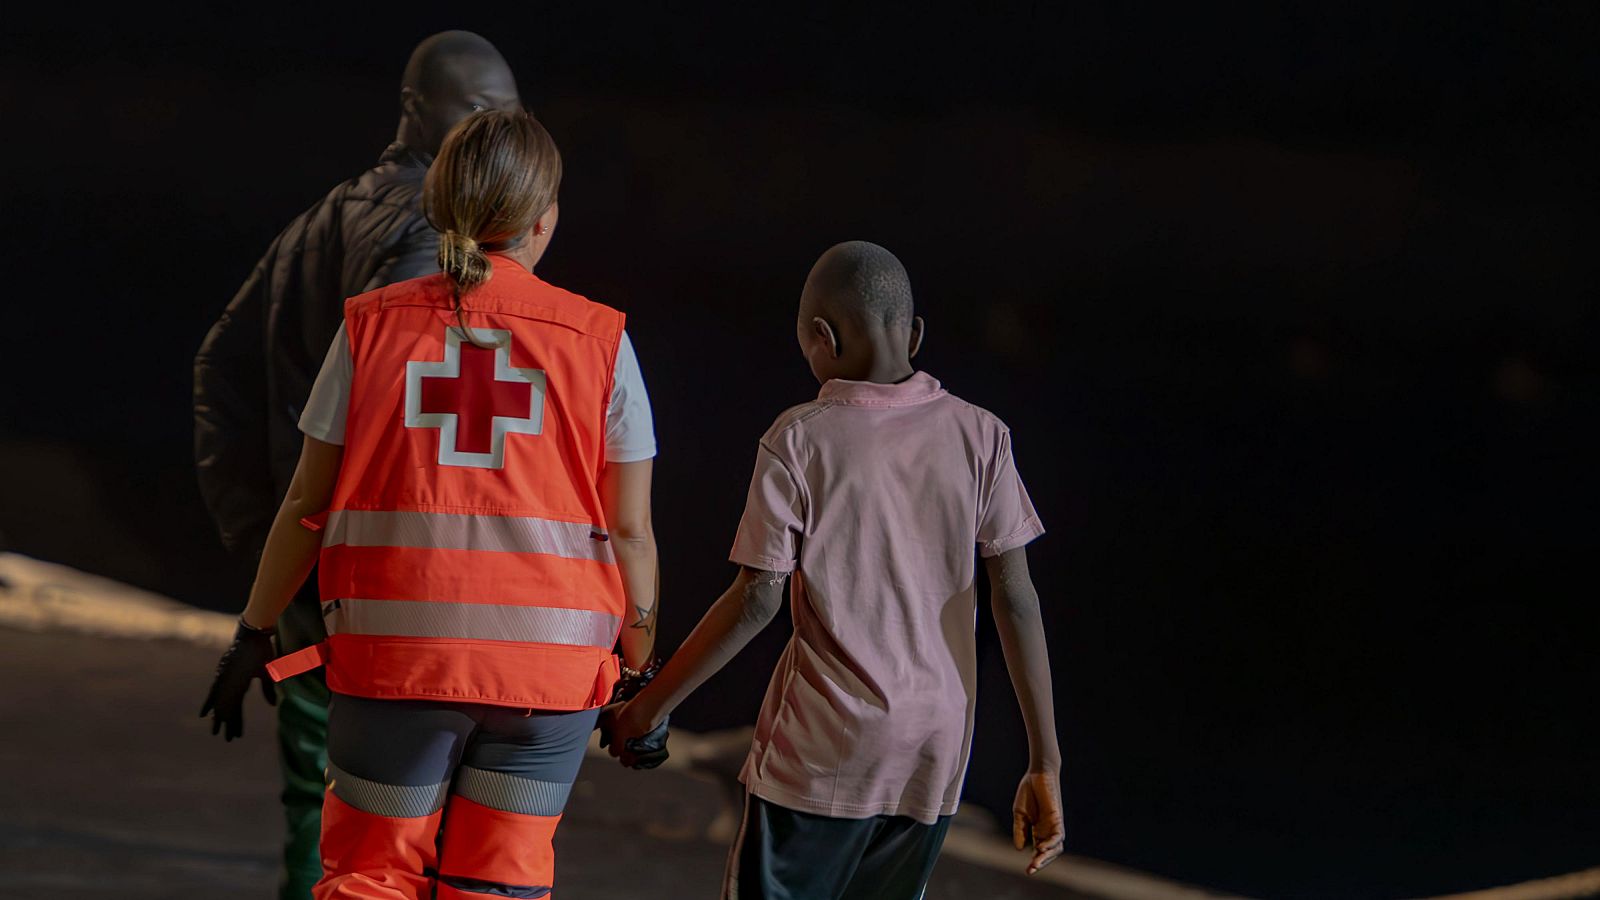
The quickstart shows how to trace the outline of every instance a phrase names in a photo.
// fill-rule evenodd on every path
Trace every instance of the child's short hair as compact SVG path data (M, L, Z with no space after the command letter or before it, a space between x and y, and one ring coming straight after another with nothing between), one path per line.
M829 309L841 315L849 315L863 324L902 325L912 321L914 310L909 276L900 261L884 247L867 241L847 241L830 247L816 262L806 284Z

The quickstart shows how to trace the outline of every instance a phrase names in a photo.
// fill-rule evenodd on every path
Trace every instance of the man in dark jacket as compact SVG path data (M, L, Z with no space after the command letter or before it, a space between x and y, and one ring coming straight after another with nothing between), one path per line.
M343 300L380 286L436 272L437 236L422 216L421 195L424 174L450 128L469 113L484 108L514 109L520 105L515 79L502 56L485 38L458 30L430 36L413 51L404 73L398 134L374 168L342 184L292 222L277 237L205 339L195 360L195 449L201 490L226 545L253 574L275 514L291 479L301 448L298 418L343 314ZM321 873L318 846L326 749L327 688L319 670L284 682L277 714L288 828L280 886L281 900L304 900ZM326 638L313 577L283 617L278 630L279 653L288 653Z

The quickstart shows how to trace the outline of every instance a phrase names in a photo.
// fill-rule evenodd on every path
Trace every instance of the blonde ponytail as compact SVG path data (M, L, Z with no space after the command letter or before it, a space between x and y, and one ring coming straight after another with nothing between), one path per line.
M440 233L437 259L441 271L451 284L457 322L467 340L476 343L464 320L463 297L489 281L494 271L483 245L514 243L529 231L540 216L555 203L562 172L560 153L545 128L527 111L483 110L465 117L450 131L424 180L423 203L428 222Z
M459 302L460 295L469 292L489 280L493 267L477 240L470 236L446 229L440 236L437 256L439 268L453 284Z
M424 181L423 204L429 223L440 233L437 263L452 287L456 316L466 338L472 339L463 319L463 298L490 280L493 273L484 244L504 245L521 239L556 199L562 172L561 156L551 137L539 122L527 111L482 110L465 117L449 132Z

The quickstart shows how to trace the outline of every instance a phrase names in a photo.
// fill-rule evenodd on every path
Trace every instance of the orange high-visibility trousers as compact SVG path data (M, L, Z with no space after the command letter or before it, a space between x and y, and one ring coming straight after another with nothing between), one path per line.
M375 700L336 694L330 707L328 788L323 813L322 854L325 874L314 890L315 900L475 900L552 897L555 857L551 842L599 710L570 713L546 713L453 702Z

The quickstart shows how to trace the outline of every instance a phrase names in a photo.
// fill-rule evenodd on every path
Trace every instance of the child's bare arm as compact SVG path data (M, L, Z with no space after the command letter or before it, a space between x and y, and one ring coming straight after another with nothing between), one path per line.
M657 546L653 530L650 496L654 461L607 464L599 488L608 530L622 577L627 608L619 642L624 664L633 669L644 669L653 659L659 590L659 574Z
M1064 846L1064 819L1059 793L1060 753L1056 735L1051 678L1038 597L1028 572L1025 549L1019 547L986 560L992 595L991 604L1004 655L1028 733L1030 764L1019 790L1014 809L1014 844L1022 850L1031 832L1036 854L1027 869L1030 875L1059 856Z
M729 661L776 616L783 603L783 585L788 575L743 567L730 587L713 605L653 681L618 713L615 726L618 748L627 738L647 733L688 696Z
M1025 549L1017 548L986 560L991 587L991 605L1007 665L1028 733L1031 772L1058 772L1061 765L1055 727L1051 678L1038 596L1028 570Z

